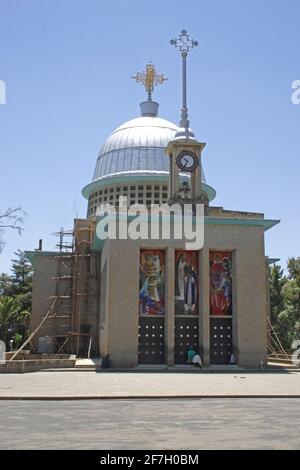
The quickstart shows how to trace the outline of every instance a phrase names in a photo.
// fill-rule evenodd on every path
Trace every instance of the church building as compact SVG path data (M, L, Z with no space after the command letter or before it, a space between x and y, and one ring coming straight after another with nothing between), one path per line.
M186 62L189 50L197 45L184 30L171 42L180 52L183 74L181 119L179 126L158 116L158 103L152 100L153 87L164 82L165 76L157 73L152 63L147 65L145 72L137 74L134 78L145 86L148 99L140 104L141 115L123 124L114 131L102 146L97 159L92 181L83 188L82 193L87 202L87 218L74 219L74 228L68 232L61 232L57 251L43 251L42 246L37 250L26 252L34 268L31 331L35 332L31 344L33 350L41 352L72 353L80 357L103 357L109 353L114 368L133 368L145 364L158 364L171 366L187 363L187 352L191 347L200 354L205 367L234 363L242 367L256 368L267 362L267 319L269 314L268 259L265 255L264 233L280 221L265 218L261 212L246 212L213 206L216 190L206 182L203 167L207 152L205 144L197 139L189 126L186 98ZM120 201L126 201L127 206L139 205L148 208L159 205L182 207L188 204L192 209L191 220L195 221L197 205L203 208L202 223L195 229L203 231L203 244L192 248L185 237L163 237L160 230L159 236L146 238L99 237L99 225L104 216L103 208L108 203L116 209L116 219L121 220ZM175 230L175 217L171 218L171 229Z

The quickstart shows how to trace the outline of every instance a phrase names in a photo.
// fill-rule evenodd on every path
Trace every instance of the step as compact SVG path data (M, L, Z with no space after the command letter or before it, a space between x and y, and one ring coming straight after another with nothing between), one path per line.
M78 358L76 359L75 368L78 369L83 369L81 368L88 369L93 369L93 370L102 368L101 367L102 359L100 358L93 358L89 359L85 358Z

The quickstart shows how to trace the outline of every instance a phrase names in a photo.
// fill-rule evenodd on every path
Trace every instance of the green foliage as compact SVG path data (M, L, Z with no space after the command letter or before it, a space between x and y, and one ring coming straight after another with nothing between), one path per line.
M32 276L32 267L30 263L26 257L25 253L20 250L14 253L16 255L16 259L12 259L12 269L14 282L22 288L24 289L28 285L28 281L31 280Z
M278 265L273 265L270 269L269 281L270 285L270 296L271 314L271 318L272 324L276 323L276 319L278 315L284 308L284 302L282 293L282 289L286 281L286 278L283 273L283 269Z
M298 283L299 286L300 276L300 259L299 257L297 258L289 258L287 266L290 280L291 279L295 279Z
M22 342L26 339L28 332L30 317L32 293L32 268L23 251L18 250L14 253L16 257L12 261L12 275L4 274L0 275L0 338L7 343L10 339L15 338L14 345L16 348L16 342Z
M7 346L9 332L10 332L12 328L14 323L17 319L20 306L18 299L13 297L5 296L1 296L0 299L0 339L4 341Z
M288 275L284 276L283 271L278 265L274 265L270 270L270 286L271 308L271 318L272 324L283 346L287 352L292 352L292 344L295 339L300 339L300 257L289 259L287 265Z
M13 347L14 349L18 349L23 343L23 335L18 333L15 333L15 334L12 339L13 339Z
M3 273L1 274L0 275L0 293L1 297L3 295L13 296L14 294L14 288L12 280L12 278L10 275Z

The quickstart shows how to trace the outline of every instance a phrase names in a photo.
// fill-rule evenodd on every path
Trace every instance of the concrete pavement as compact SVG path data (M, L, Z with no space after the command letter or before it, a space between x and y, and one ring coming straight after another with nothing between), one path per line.
M148 372L122 372L66 371L54 370L23 374L0 374L0 399L76 399L141 398L212 397L300 397L300 373L295 371L257 372L203 373L188 372L182 373L176 372L170 373Z
M181 450L196 449L300 449L300 408L298 399L229 399L169 400L118 400L102 402L98 400L80 401L52 401L48 402L34 401L0 401L0 449L119 449L123 450L140 449L177 449Z

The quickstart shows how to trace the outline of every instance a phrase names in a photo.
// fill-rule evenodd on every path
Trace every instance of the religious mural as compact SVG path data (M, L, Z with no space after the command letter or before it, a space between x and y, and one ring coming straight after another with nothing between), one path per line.
M151 315L163 315L165 312L164 286L165 264L164 250L145 250L141 250L140 255L139 301L139 313L142 315L146 314Z
M198 314L198 251L184 251L180 250L175 252L175 315L181 315L188 314L193 315Z
M232 254L229 252L218 252L214 251L209 253L210 267L210 315L232 315Z

